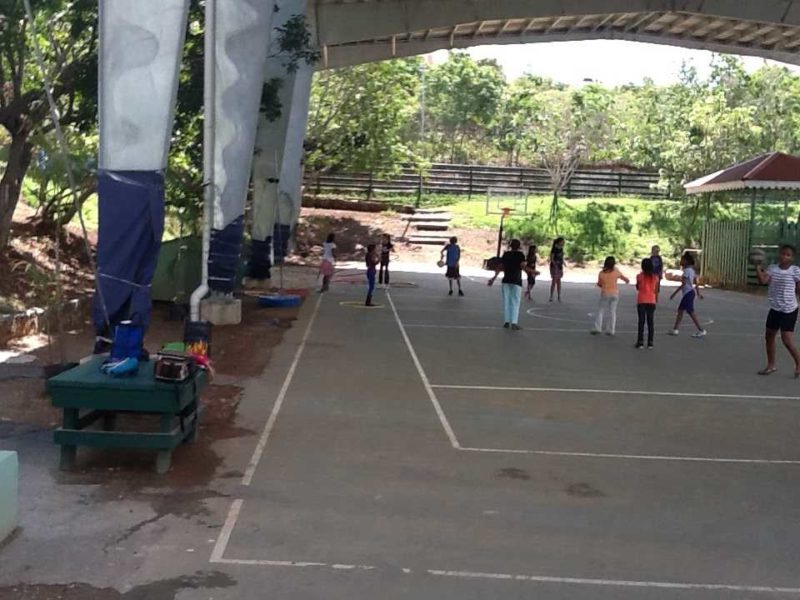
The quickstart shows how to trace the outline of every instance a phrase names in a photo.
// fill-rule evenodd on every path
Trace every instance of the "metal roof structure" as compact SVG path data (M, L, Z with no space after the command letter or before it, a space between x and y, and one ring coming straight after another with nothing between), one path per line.
M417 55L441 49L465 48L480 45L602 39L630 40L757 56L800 65L800 2L793 0L574 0L557 2L552 0L317 0L312 5L319 44L323 51L322 68L331 68L390 58Z
M688 195L704 193L726 191L753 190L800 190L800 157L777 152L773 152L756 157L700 178L685 185L685 189Z

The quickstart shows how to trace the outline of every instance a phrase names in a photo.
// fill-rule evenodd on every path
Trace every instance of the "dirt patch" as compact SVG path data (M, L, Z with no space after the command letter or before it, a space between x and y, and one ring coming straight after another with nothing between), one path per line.
M566 493L571 496L583 498L598 498L607 496L603 492L584 482L567 485L565 489Z
M41 429L51 429L60 423L61 412L51 406L49 399L46 394L44 380L26 379L0 381L0 423L8 427L4 435L25 433Z
M529 474L525 471L521 469L517 468L503 468L498 471L497 476L499 478L519 480L529 480L530 478Z
M204 392L201 400L203 408L198 441L179 446L173 454L171 470L164 476L153 471L155 452L124 449L105 449L101 451L79 448L78 469L70 473L59 472L57 478L60 484L104 485L93 493L92 500L105 501L134 498L149 502L157 515L174 514L182 516L204 514L202 501L217 494L204 489L198 491L213 478L223 460L213 449L213 444L219 440L255 435L255 431L235 426L235 419L242 389L234 385L211 385ZM156 418L139 416L120 425L120 428L146 428L154 426ZM165 487L187 489L183 492L174 490L165 496L160 490ZM153 423L143 423L147 418Z
M297 318L299 308L260 308L256 295L243 295L242 300L242 324L234 327L218 327L212 331L212 358L216 373L244 378L257 376L265 369L271 358L273 349L280 343L286 331Z
M53 227L46 228L38 221L34 210L20 202L13 216L9 246L0 253L0 273L4 274L0 279L0 313L16 312L33 306L46 307L54 302L56 287L55 273L56 263L55 237ZM91 293L93 278L83 239L68 229L63 232L60 242L61 281L65 299L83 297Z
M415 210L413 206L406 204L393 203L382 201L374 201L354 200L344 197L325 195L317 196L304 196L302 200L303 207L333 210L345 210L376 213L380 212L391 211L409 214L413 213Z
M402 220L401 215L392 212L370 213L342 210L330 210L303 208L298 226L296 254L288 259L294 264L318 265L321 257L322 243L329 232L336 233L336 241L340 260L363 260L365 246L369 243L379 244L384 233L390 234L394 241L397 254L392 257L392 261L436 264L440 256L441 246L409 244L401 240L415 231L407 228L407 221ZM487 229L451 227L446 233L457 238L462 251L461 264L465 267L482 268L484 260L496 254L498 230L491 228ZM568 262L566 266L568 275L592 280L600 269L600 262L580 264ZM639 271L637 266L618 264L620 270L629 277L634 277ZM547 269L547 261L540 261L540 271L544 273Z
M267 309L258 307L257 296L243 296L243 324L236 326L214 328L212 335L212 357L216 375L201 396L202 412L198 441L181 445L173 453L171 470L163 477L154 472L155 452L143 450L78 448L78 470L69 473L57 472L56 479L61 484L101 484L92 500L101 501L135 497L151 503L156 514L202 514L204 500L211 496L205 491L197 492L196 488L203 488L215 477L223 461L213 448L216 441L254 435L254 431L236 426L235 421L243 387L248 378L260 375L269 363L273 351L297 317L298 309ZM7 439L33 432L53 429L61 425L61 411L52 407L42 379L15 379L0 381L0 439ZM37 357L37 364L46 364L60 359L79 360L92 348L93 334L88 322L83 330L70 332L54 339L53 344L29 351ZM180 321L169 321L169 307L156 305L145 345L154 353L164 343L182 339L183 325ZM157 431L157 416L123 415L118 418L120 429ZM17 348L35 347L37 342L47 342L46 338L18 340ZM183 490L165 495L159 490L166 487Z
M189 576L167 579L137 586L126 592L122 593L112 588L99 588L83 583L75 583L48 585L20 585L0 587L0 600L156 600L173 600L179 591L190 589L204 589L225 588L234 586L237 582L225 573L216 572L199 572Z

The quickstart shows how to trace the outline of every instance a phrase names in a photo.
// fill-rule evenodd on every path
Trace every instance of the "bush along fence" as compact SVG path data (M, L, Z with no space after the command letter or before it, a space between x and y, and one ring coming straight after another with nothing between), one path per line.
M407 195L445 194L473 196L484 196L489 189L525 190L534 195L553 193L547 171L541 168L480 166L476 165L434 164L423 172L412 166L406 166L394 177L377 177L370 173L357 173L335 172L318 173L308 172L305 179L306 193L316 195L333 192L362 195L369 200L378 195ZM561 193L561 197L574 198L601 196L632 196L653 199L669 199L668 192L657 187L659 180L659 173L608 169L582 169L575 172Z

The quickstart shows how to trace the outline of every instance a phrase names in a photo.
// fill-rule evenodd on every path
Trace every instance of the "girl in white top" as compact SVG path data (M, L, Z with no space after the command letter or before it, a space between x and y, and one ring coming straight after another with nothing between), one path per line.
M326 241L323 245L323 252L322 261L320 269L320 273L323 279L320 294L329 291L330 280L334 273L335 267L336 253L335 234L331 232L327 237Z
M800 378L800 355L794 343L794 331L798 314L797 294L800 290L800 267L794 265L795 255L795 247L788 245L782 245L779 250L778 263L770 265L766 270L758 263L755 269L760 283L768 285L768 297L770 308L767 318L765 336L766 344L767 366L757 373L761 375L768 375L776 371L776 338L779 331L784 345L791 355L795 364L795 378Z

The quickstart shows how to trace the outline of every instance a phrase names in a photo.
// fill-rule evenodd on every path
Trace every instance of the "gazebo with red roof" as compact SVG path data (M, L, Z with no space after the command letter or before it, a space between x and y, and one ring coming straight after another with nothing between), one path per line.
M701 269L704 279L723 285L739 286L753 279L751 271L748 278L747 256L751 249L758 248L774 255L779 244L789 242L796 245L800 239L800 231L797 224L789 224L788 217L790 192L800 190L800 157L778 152L771 152L753 158L695 180L684 186L688 195L709 194L709 207L713 193L739 193L750 201L749 226L735 221L710 222L707 213L703 236L703 259ZM776 227L756 227L755 216L756 201L759 197L764 200L782 200L784 208L782 222Z
M800 190L800 157L777 152L772 152L748 160L730 167L700 178L685 185L686 193L690 195L702 193L749 190Z

